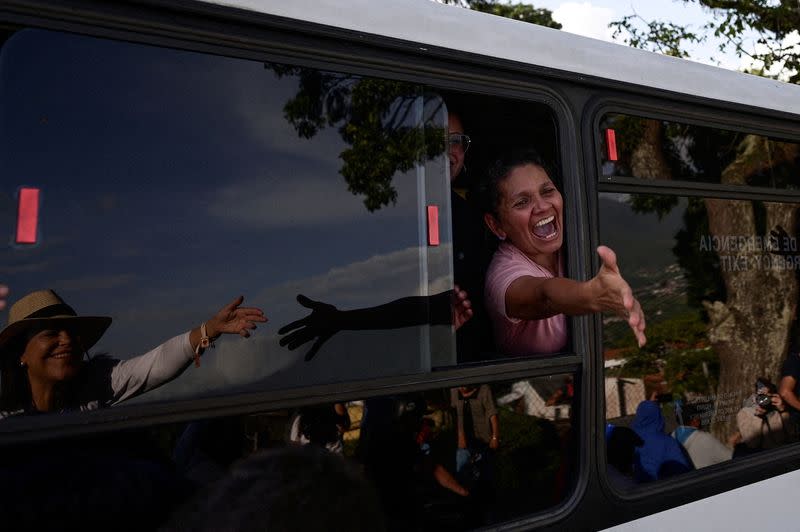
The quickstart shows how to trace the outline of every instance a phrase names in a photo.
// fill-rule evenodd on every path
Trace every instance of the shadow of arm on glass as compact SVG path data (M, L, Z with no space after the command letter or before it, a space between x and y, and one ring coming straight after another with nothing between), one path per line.
M395 300L379 306L343 311L330 304L313 300L301 294L297 296L298 303L312 311L308 316L285 325L278 331L283 337L279 340L280 345L293 350L312 340L315 340L305 357L305 361L310 361L328 339L341 330L365 330L390 329L421 325L452 325L457 329L472 317L471 303L465 292L456 286L454 290L442 292L431 296L414 296Z

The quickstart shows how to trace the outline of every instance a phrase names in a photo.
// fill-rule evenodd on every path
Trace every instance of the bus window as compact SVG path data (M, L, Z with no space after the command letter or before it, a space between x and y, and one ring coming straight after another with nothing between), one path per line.
M620 114L607 114L601 120L601 176L608 179L623 177L653 180L687 181L697 183L735 185L794 190L800 188L800 144L753 134L699 125Z
M124 359L144 352L174 335L195 326L232 298L244 294L245 303L263 308L269 320L248 343L224 337L204 354L203 364L138 400L147 401L274 389L423 372L456 362L448 292L452 287L447 160L445 153L446 108L441 98L420 85L31 29L14 33L0 49L0 91L3 95L0 152L3 170L0 210L10 245L0 251L5 279L13 292L8 304L39 288L52 288L81 314L113 317L113 323L91 351ZM411 297L411 304L367 330L315 331L314 342L294 336L292 346L281 344L280 329L317 311L371 308ZM25 242L16 238L22 190L37 190L36 219L25 218ZM438 244L429 243L428 207L439 209Z
M241 503L217 509L221 497L204 498L217 486L224 485L231 469L252 455L289 446L319 446L355 465L368 479L389 530L465 530L503 523L554 507L566 498L573 486L576 469L576 439L573 426L574 386L572 375L562 374L505 382L466 385L357 400L309 404L302 407L215 418L65 439L46 440L18 448L13 461L4 465L4 474L17 480L13 490L4 491L8 522L37 525L57 519L60 524L84 523L98 529L116 521L119 497L133 497L141 510L130 515L128 525L185 529L189 519L223 519L227 523L236 522ZM311 478L292 478L292 486L328 480L328 470L316 470ZM59 512L31 512L34 491ZM259 505L271 504L272 497L238 493L237 502L258 501ZM29 472L47 469L50 481L42 485L40 477ZM259 489L265 483L253 481L244 490ZM71 487L68 494L62 489L66 481ZM165 526L179 519L182 526ZM276 491L289 486L272 486Z
M450 135L467 135L468 145L449 148L450 163L454 282L470 294L474 313L472 319L456 332L458 362L465 363L499 359L520 354L510 352L493 332L496 317L487 301L486 278L490 263L500 241L489 229L484 220L484 212L489 194L483 185L490 170L497 160L512 149L535 149L549 166L556 168L559 162L556 122L553 110L542 104L485 96L475 96L446 92L441 95L447 103ZM557 172L551 177L561 187L560 177ZM560 349L539 351L538 354L555 353ZM565 200L567 210L572 208L571 197Z
M574 462L574 443L572 429L573 384L571 375L556 375L548 377L487 384L475 384L360 400L314 404L295 409L230 418L198 421L168 432L172 441L176 471L202 486L224 477L232 464L256 451L287 446L320 446L358 465L375 488L381 511L390 530L425 530L439 528L462 530L497 524L540 511L561 502L571 487Z
M606 316L603 321L606 409L609 430L620 428L610 449L634 460L621 467L634 483L648 482L771 449L797 440L796 386L799 381L797 347L793 341L797 336L798 273L800 269L800 255L796 243L797 204L786 203L645 194L600 193L599 202L601 242L618 248L627 268L634 273L630 284L648 314L648 344L638 349L624 334L625 328L616 317Z

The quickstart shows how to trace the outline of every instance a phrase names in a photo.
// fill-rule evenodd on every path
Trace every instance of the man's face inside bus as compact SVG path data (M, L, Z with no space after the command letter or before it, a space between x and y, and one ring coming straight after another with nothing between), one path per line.
M448 117L448 130L449 140L448 144L450 168L450 175L451 181L455 180L461 172L464 166L466 147L462 142L458 141L454 142L460 135L464 135L464 129L460 119L456 114L450 113Z

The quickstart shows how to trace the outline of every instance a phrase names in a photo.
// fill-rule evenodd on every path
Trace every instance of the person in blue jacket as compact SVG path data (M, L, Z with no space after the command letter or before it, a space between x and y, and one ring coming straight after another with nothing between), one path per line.
M692 465L679 443L675 439L664 433L665 422L658 402L651 400L647 400L640 403L637 409L632 428L643 441L643 445L636 448L634 464L634 479L638 482L647 482L672 476L692 470Z

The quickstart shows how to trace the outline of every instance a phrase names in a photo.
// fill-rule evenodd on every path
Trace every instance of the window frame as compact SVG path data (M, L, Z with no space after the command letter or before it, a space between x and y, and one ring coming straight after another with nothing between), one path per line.
M514 99L548 107L554 116L559 137L574 140L576 127L564 98L550 87L534 83L524 74L507 70L498 80L496 65L474 65L454 57L449 51L439 51L435 54L409 53L406 45L383 39L368 43L347 42L338 34L346 32L315 27L306 36L296 28L305 24L262 16L256 25L250 16L245 27L229 11L216 6L203 6L203 10L231 20L232 27L215 28L216 34L197 28L204 25L204 20L182 20L154 29L152 19L163 23L165 15L158 10L144 13L115 5L102 7L102 24L79 11L55 14L51 18L9 15L0 8L0 18L20 23L20 29L27 27L82 34L91 37L126 41L149 46L170 48L247 60L283 62L299 66L339 71L350 74L402 81L499 98ZM57 421L42 418L8 419L3 424L14 425L14 432L0 431L0 444L180 421L202 417L249 413L316 402L415 391L462 383L499 381L523 375L529 377L563 373L580 374L587 335L577 333L577 325L571 328L572 352L547 357L479 363L448 367L424 373L272 391L117 406L90 412L62 414ZM574 159L566 157L571 147L562 145L560 156L566 166L562 168L565 186L573 187L578 173ZM576 269L577 243L571 241L568 251L570 269ZM121 23L113 19L122 16L135 16L142 20ZM87 4L87 9L96 10L97 6ZM576 206L576 213L585 210Z
M133 4L94 2L90 0L12 0L0 7L0 24L27 26L259 61L270 60L355 73L416 82L469 93L523 99L549 105L557 117L564 193L576 199L569 213L575 219L573 236L567 240L567 263L571 278L588 279L599 266L593 249L599 241L597 191L619 192L628 185L607 188L597 180L599 144L595 142L597 106L612 103L628 111L639 105L651 112L682 112L696 117L724 119L725 125L742 116L799 134L796 126L787 127L798 115L708 100L620 82L497 59L386 38L210 4L154 0ZM296 390L283 396L282 405L288 406L358 398L473 383L570 373L577 379L574 425L578 446L571 490L567 498L549 509L500 525L504 528L556 527L563 528L595 528L633 519L795 469L800 468L800 449L793 445L750 458L743 464L730 464L658 483L636 492L634 497L618 493L608 485L605 472L605 447L602 428L606 422L603 389L601 318L597 316L571 319L572 354L492 364L468 365L426 374L426 378L400 377L350 383L346 390L339 384ZM12 436L0 435L0 447L13 450L12 444L211 417L259 412L278 406L260 397L233 399L223 397L129 406L69 416L69 423L57 425L42 419L31 419ZM698 193L676 186L659 189L656 193ZM731 199L751 199L749 195L738 192Z
M627 114L641 117L714 127L745 133L752 133L793 142L800 142L800 123L795 115L679 95L666 98L659 91L643 90L628 94L608 92L596 95L584 110L582 130L589 141L584 144L584 157L589 171L592 206L592 231L595 242L599 241L599 226L602 217L598 207L599 192L636 193L675 196L764 201L792 204L800 203L800 191L766 188L680 181L663 181L659 183L638 178L617 178L610 181L602 175L603 141L600 122L607 113ZM620 490L610 482L606 473L606 447L604 437L596 440L597 471L600 488L606 497L630 509L631 513L625 516L625 521L652 514L650 500L662 500L661 509L670 508L718 494L800 468L800 441L742 459L732 460L652 483L642 485L631 491ZM598 426L605 426L605 399L600 395L593 411ZM602 360L602 332L595 336L596 355ZM595 374L596 385L602 391L605 368ZM600 318L594 320L601 328Z

